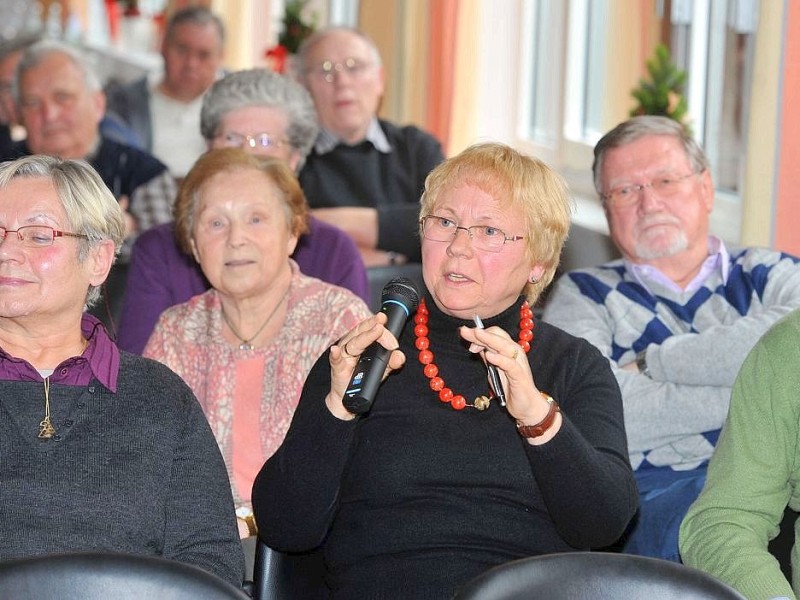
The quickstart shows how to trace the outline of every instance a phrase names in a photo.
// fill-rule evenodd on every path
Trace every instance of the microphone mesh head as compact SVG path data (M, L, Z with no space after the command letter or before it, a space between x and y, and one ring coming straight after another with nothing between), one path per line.
M411 279L403 277L391 279L384 287L382 293L382 304L391 301L401 302L407 308L409 312L416 310L419 304L420 296L415 284Z

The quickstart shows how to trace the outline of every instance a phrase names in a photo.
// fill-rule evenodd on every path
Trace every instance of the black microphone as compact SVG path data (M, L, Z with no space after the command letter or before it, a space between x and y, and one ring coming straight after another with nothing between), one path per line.
M376 341L366 348L359 359L343 398L343 405L350 412L357 415L364 414L370 410L387 365L391 351L386 349ZM398 339L410 314L417 309L419 302L419 293L413 281L403 277L392 279L383 287L381 309L388 317L385 327Z

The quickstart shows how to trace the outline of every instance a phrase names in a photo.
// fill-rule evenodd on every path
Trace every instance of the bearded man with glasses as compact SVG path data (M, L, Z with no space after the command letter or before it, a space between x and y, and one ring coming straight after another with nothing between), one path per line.
M800 266L796 257L761 248L728 248L720 238L709 234L709 216L713 208L714 188L704 152L681 124L664 117L646 116L631 118L605 135L595 147L594 184L601 198L613 240L623 258L598 267L568 272L556 283L542 318L592 342L610 361L622 392L630 456L640 490L640 512L623 542L627 552L679 561L678 528L690 504L696 499L706 479L706 467L727 414L733 382L750 349L775 321L800 305Z

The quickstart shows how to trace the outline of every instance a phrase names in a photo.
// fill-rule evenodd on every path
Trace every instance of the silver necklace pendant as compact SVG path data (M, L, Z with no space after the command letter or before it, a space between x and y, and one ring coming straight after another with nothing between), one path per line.
M239 345L239 349L247 351L248 350L254 350L254 346L251 344L245 341L244 341Z

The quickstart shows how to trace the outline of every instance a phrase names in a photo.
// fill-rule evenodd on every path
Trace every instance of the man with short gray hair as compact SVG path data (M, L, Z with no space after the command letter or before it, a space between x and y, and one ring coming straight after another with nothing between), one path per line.
M107 90L109 113L119 118L137 134L142 147L165 163L175 178L183 177L206 148L198 127L203 95L219 76L221 70L225 33L222 20L205 7L191 6L175 12L167 24L161 50L164 66L163 76L155 82L145 77L125 86L113 85Z
M610 360L622 392L630 457L640 490L640 512L624 544L628 552L679 561L678 529L685 513L704 485L707 466L727 413L733 382L748 352L768 328L783 315L800 306L800 265L795 257L761 248L728 248L721 239L708 233L715 192L704 152L681 124L665 117L641 116L624 122L605 135L595 147L594 182L604 208L612 238L624 258L596 267L568 272L556 284L543 313L544 319L593 343Z
M7 159L30 154L47 154L66 159L85 159L92 165L126 211L127 236L123 254L124 260L132 240L139 232L171 219L171 207L176 191L175 183L162 163L147 153L104 137L98 128L105 112L105 98L98 78L87 66L86 60L78 50L61 42L41 41L27 48L17 68L14 89L22 120L27 132L27 139L16 143L0 158Z

